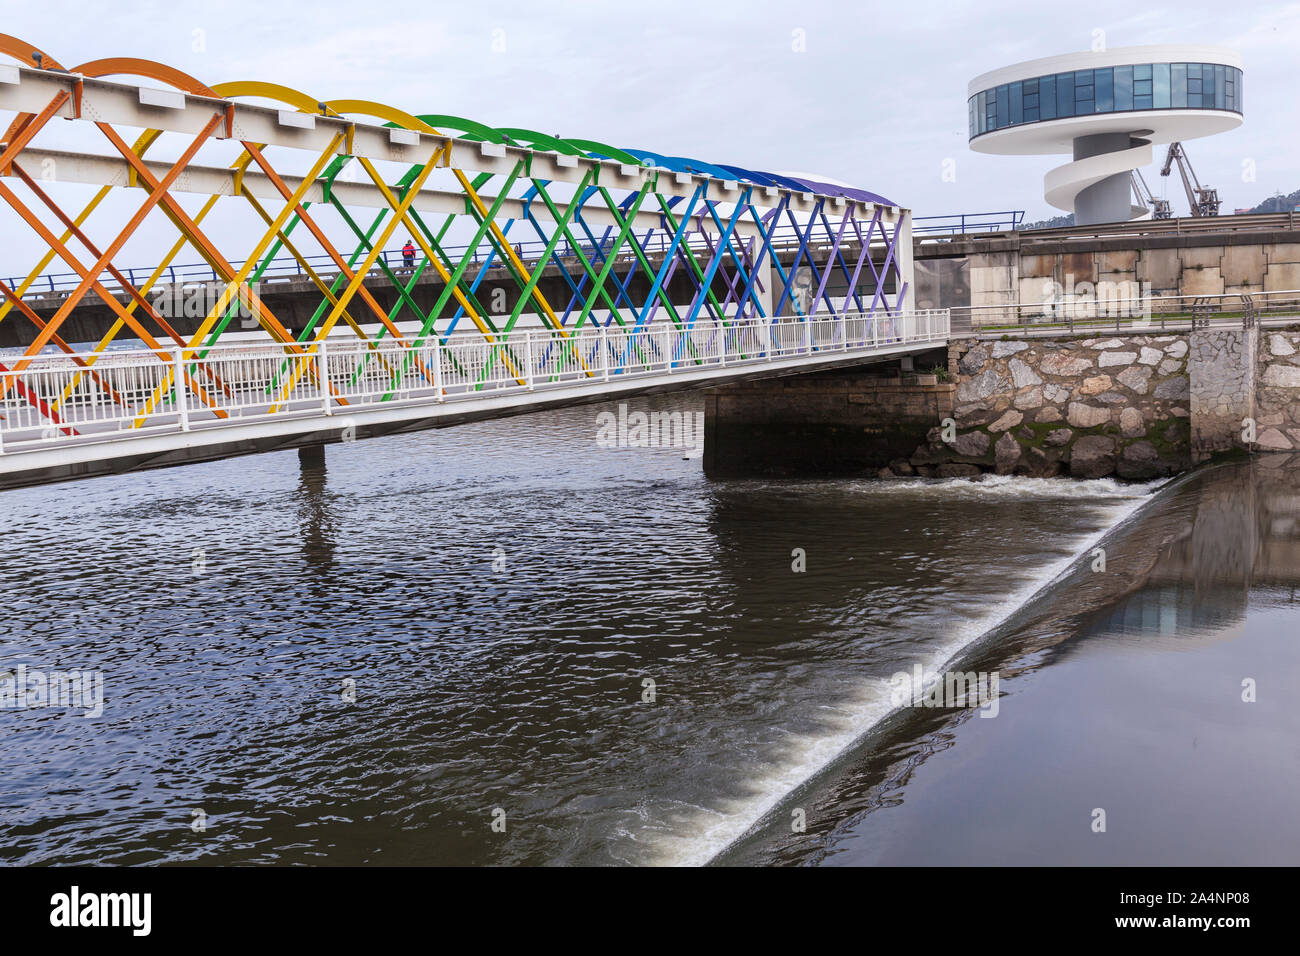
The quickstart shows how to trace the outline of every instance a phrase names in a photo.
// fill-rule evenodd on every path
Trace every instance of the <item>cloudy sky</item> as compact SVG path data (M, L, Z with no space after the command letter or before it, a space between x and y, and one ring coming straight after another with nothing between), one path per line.
M1212 43L1237 48L1245 62L1245 123L1240 129L1188 145L1200 180L1218 187L1226 209L1251 205L1276 192L1300 188L1293 87L1300 39L1300 3L1122 2L835 3L818 0L661 0L655 4L585 0L283 4L237 0L222 3L132 0L96 5L60 0L0 0L0 29L42 47L67 65L107 56L139 56L172 64L208 83L255 78L297 87L322 100L346 96L384 101L414 112L452 113L497 126L521 126L759 169L812 171L869 188L924 215L1023 208L1031 220L1057 214L1042 200L1042 175L1063 158L979 156L966 147L966 83L980 72L1021 60L1089 48L1100 34L1108 47L1161 43ZM1180 187L1166 180L1176 211L1186 211ZM1147 172L1158 196L1162 189L1154 168Z

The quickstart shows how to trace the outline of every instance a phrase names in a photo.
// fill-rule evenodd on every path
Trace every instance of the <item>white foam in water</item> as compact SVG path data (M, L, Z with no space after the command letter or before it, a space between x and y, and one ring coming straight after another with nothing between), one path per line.
M696 808L690 820L652 836L652 864L694 866L706 864L747 833L760 820L792 792L849 749L897 708L890 702L891 685L885 679L873 679L865 683L858 700L841 705L840 727L826 736L794 739L788 753L800 756L777 766L763 766L751 796L719 809ZM1079 542L1074 554L1043 568L1042 572L976 620L955 628L953 638L920 663L926 672L943 672L962 650L1009 617L1069 569L1115 527L1141 507L1165 480L1141 484L1123 484L1111 479L1081 480L990 476L981 480L953 479L942 481L920 479L869 483L871 494L887 495L905 490L914 496L918 489L933 489L946 495L965 494L974 497L1117 499L1105 527ZM900 662L895 670L908 671L917 662Z
M1096 498L1145 499L1152 491L1166 483L1167 478L1144 483L1123 483L1111 478L1084 480L1065 478L1030 478L1014 476L987 475L977 480L958 478L940 480L919 478L899 479L864 484L875 495L905 493L914 497L918 490L930 490L951 499L955 494L977 499L1005 497L1041 499L1046 498Z

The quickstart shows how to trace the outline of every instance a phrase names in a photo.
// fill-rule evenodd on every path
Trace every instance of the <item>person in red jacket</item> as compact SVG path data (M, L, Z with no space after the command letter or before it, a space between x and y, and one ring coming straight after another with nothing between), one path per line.
M402 254L404 266L407 271L413 271L416 249L409 237L402 249Z

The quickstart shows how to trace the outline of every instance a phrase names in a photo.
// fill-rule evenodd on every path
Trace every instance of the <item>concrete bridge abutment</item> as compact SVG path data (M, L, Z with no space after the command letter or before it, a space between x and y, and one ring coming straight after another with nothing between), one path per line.
M895 461L907 459L935 425L952 412L955 388L951 381L946 347L885 363L842 368L708 389L705 395L705 437L703 463L706 476L713 478L764 477L803 477L874 473Z

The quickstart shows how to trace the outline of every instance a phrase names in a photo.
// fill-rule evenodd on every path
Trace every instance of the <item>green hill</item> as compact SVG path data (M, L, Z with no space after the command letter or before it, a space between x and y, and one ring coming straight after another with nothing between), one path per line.
M1266 213L1289 212L1300 205L1300 189L1287 195L1278 195L1270 197L1248 211L1251 213Z

